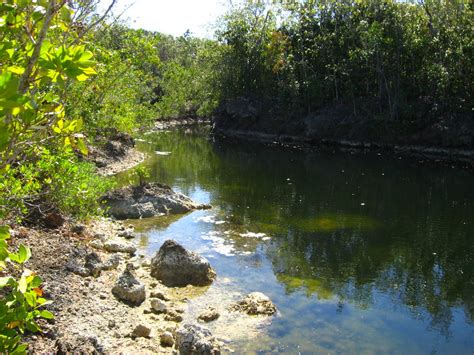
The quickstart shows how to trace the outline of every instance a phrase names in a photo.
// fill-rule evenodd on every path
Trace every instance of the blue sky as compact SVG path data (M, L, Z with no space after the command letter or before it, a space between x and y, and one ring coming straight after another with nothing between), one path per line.
M224 13L229 0L123 0L119 0L114 11L115 16L122 13L124 9L131 5L122 17L131 27L157 31L177 36L182 35L188 28L195 36L202 37L212 37L213 30L211 25L218 17ZM101 0L101 6L106 7L110 4L111 0Z

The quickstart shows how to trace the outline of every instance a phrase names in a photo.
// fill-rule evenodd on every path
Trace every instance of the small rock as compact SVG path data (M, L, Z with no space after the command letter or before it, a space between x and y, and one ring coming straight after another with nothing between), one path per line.
M253 292L248 295L242 300L236 303L231 305L230 308L233 311L238 311L246 313L250 315L273 315L276 311L276 307L272 302L267 296L260 292Z
M185 314L185 310L184 308L179 306L175 306L173 309L175 312L183 314L184 312Z
M115 254L108 258L102 265L102 270L111 270L115 269L119 266L121 259L120 255L116 254Z
M162 346L167 347L171 347L173 346L175 341L171 332L166 331L160 335L160 342Z
M198 320L200 320L205 322L209 322L214 320L220 317L220 315L214 307L208 307L205 311L198 316Z
M115 328L116 324L117 323L113 320L109 320L108 323L108 328L112 329Z
M85 262L84 266L88 271L89 269L89 274L95 277L99 276L101 272L102 262L100 258L95 252L90 252L92 253L87 254L85 258Z
M118 241L113 240L109 240L105 242L104 243L104 249L110 252L117 252L133 254L136 252L137 248L134 246L130 244Z
M71 227L71 231L74 233L78 234L82 234L85 230L85 225L83 224L77 223L79 224L75 224Z
M144 301L146 297L145 286L141 282L137 280L134 274L131 264L127 264L126 270L120 275L117 281L112 290L112 292L118 299L130 304L135 305L140 305Z
M167 314L165 316L165 320L170 321L176 322L180 322L183 321L183 317L178 313L174 310L168 310Z
M141 324L140 324L136 326L132 333L132 337L143 337L147 338L149 337L151 332L151 328Z
M155 298L151 299L150 298L150 302L152 310L157 313L166 313L167 311L167 306L162 300Z
M168 301L170 300L165 294L160 291L153 291L150 293L150 297L153 298L157 298L164 301Z
M119 237L127 239L134 239L136 236L133 230L134 229L126 229L121 231L116 235Z
M101 292L99 296L101 299L106 299L107 298L107 294L105 292Z
M94 239L96 240L93 240L88 244L92 247L98 249L103 249L104 246L102 241L98 239Z

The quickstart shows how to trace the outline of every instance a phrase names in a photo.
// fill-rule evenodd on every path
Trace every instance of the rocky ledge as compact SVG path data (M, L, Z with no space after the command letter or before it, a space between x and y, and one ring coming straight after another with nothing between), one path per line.
M131 219L151 217L155 216L173 214L179 214L198 209L210 209L210 205L196 203L188 197L180 193L173 191L169 186L158 183L146 183L136 186L129 186L111 191L104 198L108 207L108 214L118 219Z

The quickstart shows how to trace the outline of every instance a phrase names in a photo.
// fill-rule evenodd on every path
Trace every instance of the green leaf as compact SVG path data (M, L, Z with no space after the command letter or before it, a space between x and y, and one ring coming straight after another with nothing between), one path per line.
M27 289L27 283L26 276L22 275L20 279L18 285L18 290L23 294L25 294Z
M78 138L77 141L77 146L79 150L83 155L87 155L88 153L88 149L84 142L85 141L81 138Z
M18 254L14 253L9 253L9 255L8 256L11 261L15 262L20 263L20 256Z
M30 285L31 288L36 288L40 286L42 282L42 280L39 276L35 276L31 282Z
M40 317L41 317L45 319L53 319L54 317L54 315L50 312L46 310L42 310L40 313Z
M1 277L0 280L0 288L2 288L8 285L10 285L14 284L14 279L10 276L6 277Z
M36 294L33 293L35 292L27 292L29 293L25 293L25 298L29 306L34 307L36 306Z
M25 246L21 244L19 248L18 254L19 256L19 263L24 263L29 260L31 256L31 252L30 248L26 247Z
M9 229L10 230L9 226L0 226L0 240L4 240L9 239L10 235ZM0 134L1 136L1 132Z

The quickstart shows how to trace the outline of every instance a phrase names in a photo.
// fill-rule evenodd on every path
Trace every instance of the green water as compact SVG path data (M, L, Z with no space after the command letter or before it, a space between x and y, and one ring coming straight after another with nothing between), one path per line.
M279 310L277 317L246 325L248 334L225 317L208 325L216 334L230 337L228 346L238 353L329 353L472 354L474 350L474 178L472 172L444 167L420 166L396 157L374 154L354 154L347 152L294 150L245 142L211 141L205 127L144 135L139 147L151 156L145 163L152 171L151 180L163 182L201 202L213 204L213 210L193 212L187 215L136 221L140 235L139 246L151 256L167 238L172 238L208 257L219 278L210 288L201 291L189 301L190 314L195 314L206 304L226 304L251 291L262 291L274 301ZM168 155L157 155L156 151L172 152Z

